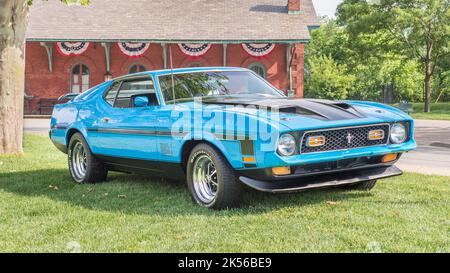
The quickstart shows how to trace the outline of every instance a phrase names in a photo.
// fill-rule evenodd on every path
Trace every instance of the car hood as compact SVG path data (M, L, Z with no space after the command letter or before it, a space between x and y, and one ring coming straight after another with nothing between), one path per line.
M269 115L269 118L273 121L278 121L283 125L293 130L304 129L310 129L375 123L392 122L408 118L400 111L394 110L387 106L380 104L372 103L310 99L304 99L285 97L277 98L245 97L241 98L233 97L209 97L202 99L202 104L222 106L227 111L239 112L254 115L260 114L260 111L274 111L280 113L274 118Z

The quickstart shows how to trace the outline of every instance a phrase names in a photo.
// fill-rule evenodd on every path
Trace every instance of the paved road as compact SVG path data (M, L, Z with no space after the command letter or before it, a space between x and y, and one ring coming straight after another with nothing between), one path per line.
M418 144L417 150L407 153L401 158L397 164L397 166L406 171L428 174L433 174L450 176L450 121L415 120L415 138Z
M450 121L416 120L415 135L419 148L404 155L397 164L401 169L410 172L415 172L427 174L433 174L450 176ZM47 134L49 127L49 119L25 119L24 124L24 128L25 132L41 134Z
M44 118L25 118L24 121L24 131L25 133L44 134L48 134L48 132L50 128L50 119Z

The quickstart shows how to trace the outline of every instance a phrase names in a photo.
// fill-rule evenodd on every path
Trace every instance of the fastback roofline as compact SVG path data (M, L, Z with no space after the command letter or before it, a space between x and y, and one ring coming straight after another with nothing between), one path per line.
M197 67L195 68L183 68L165 69L146 71L132 74L120 76L111 80L111 81L127 79L133 79L147 76L151 75L156 76L174 74L197 72L232 71L249 71L248 69L239 67Z

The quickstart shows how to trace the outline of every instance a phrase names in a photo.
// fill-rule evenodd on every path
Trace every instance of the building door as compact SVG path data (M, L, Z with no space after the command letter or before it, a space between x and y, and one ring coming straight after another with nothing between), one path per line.
M90 73L89 69L86 65L82 64L77 64L72 68L71 75L71 93L80 93L85 91L90 88L89 87L89 83Z

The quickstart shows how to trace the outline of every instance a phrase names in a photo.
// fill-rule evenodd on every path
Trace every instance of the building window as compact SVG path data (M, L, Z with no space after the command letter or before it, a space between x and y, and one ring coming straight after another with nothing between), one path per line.
M129 74L131 74L140 72L147 71L147 70L143 65L139 64L135 64L131 66L129 70Z
M89 81L90 73L89 69L86 65L82 64L77 64L72 68L71 73L71 93L78 93L86 91L89 87Z
M267 75L266 74L266 69L264 65L260 63L256 62L249 65L248 68L249 69L253 71L265 79Z
M192 62L188 64L187 67L202 67L203 65L199 62Z

